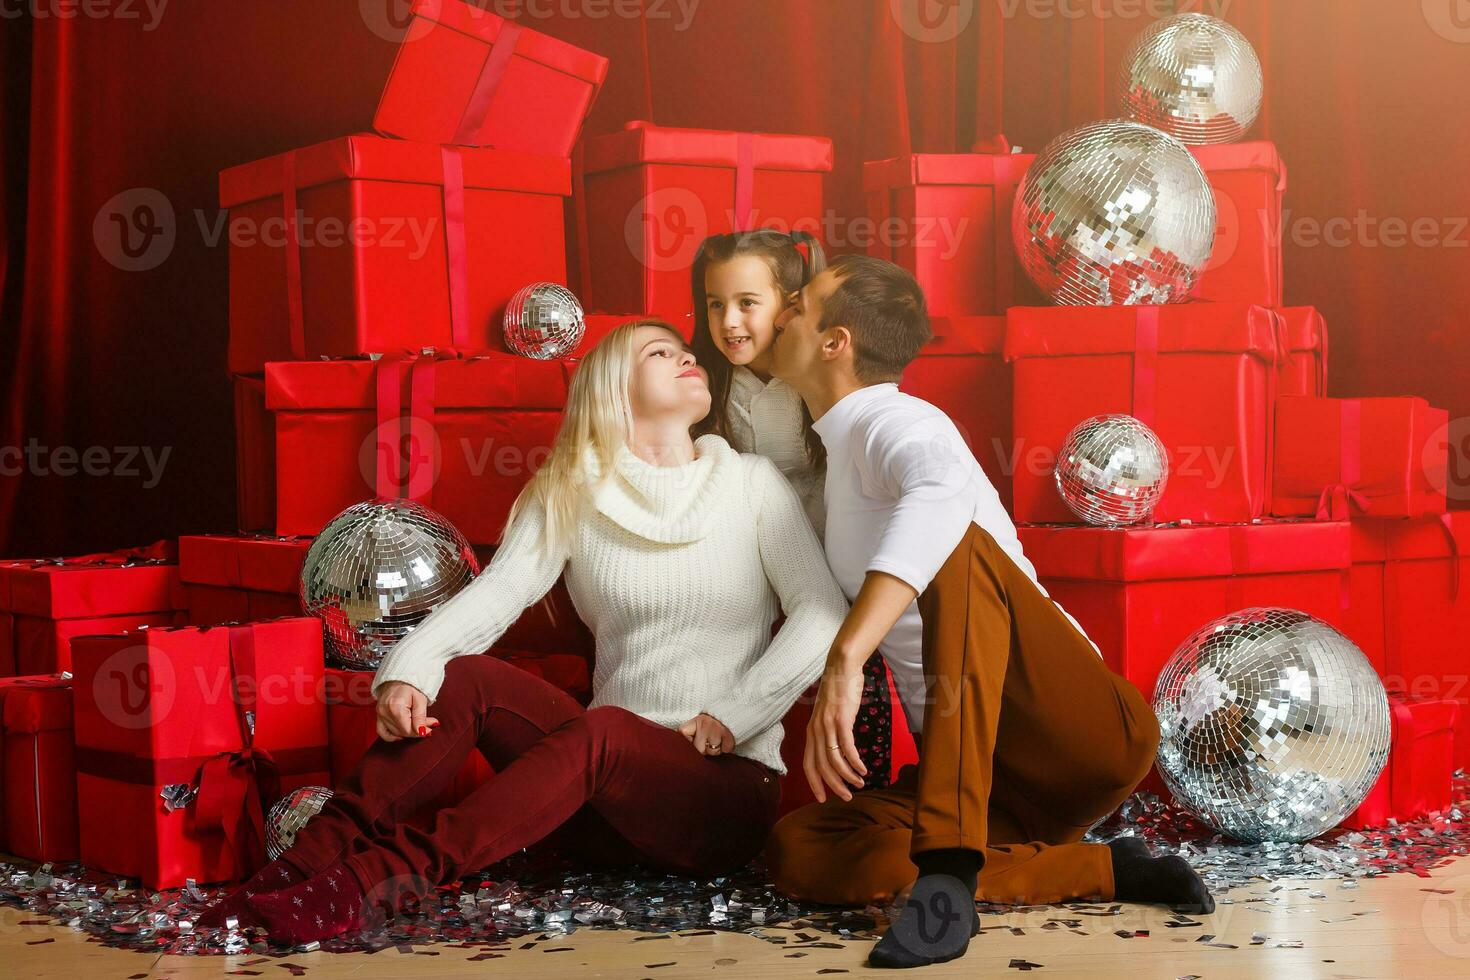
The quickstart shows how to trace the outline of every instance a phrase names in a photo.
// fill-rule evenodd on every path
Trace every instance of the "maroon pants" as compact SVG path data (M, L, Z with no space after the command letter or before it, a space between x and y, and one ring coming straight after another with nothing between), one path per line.
M397 894L449 883L543 840L597 866L638 862L664 871L703 876L734 870L758 855L776 819L780 796L778 773L763 764L735 754L702 756L681 733L618 707L583 708L571 696L541 679L488 655L471 655L450 660L439 695L427 713L441 722L431 736L375 741L318 814L301 829L283 859L310 876L342 860L370 897L391 881ZM453 807L440 810L427 830L402 822L449 784L471 750L482 751L496 775Z

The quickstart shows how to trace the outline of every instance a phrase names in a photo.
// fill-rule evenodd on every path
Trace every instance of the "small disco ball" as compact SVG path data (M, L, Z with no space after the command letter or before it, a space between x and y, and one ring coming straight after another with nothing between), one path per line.
M552 359L572 355L583 339L585 328L583 309L576 296L563 286L547 281L525 286L514 295L508 305L504 317L504 337L508 350L532 359Z
M1148 426L1128 415L1109 414L1089 418L1071 430L1062 447L1054 474L1057 490L1068 507L1086 523L1099 526L1133 525L1148 518L1164 494L1168 476L1168 459L1164 444Z
M316 536L304 560L300 589L304 610L322 619L328 656L350 669L375 670L384 654L441 604L463 589L479 572L479 564L470 543L447 519L429 508L409 500L380 498L351 506L336 517Z
M1158 679L1153 704L1162 731L1157 767L1177 800L1211 827L1239 841L1306 841L1336 826L1362 803L1386 764L1390 745L1389 707L1383 686L1365 655L1341 633L1304 612L1278 608L1253 608L1225 616L1201 628L1178 648Z
M297 788L275 803L271 808L266 819L266 845L268 858L273 861L293 844L297 831L321 810L323 805L334 793L327 787L312 785Z
M1121 74L1121 102L1125 116L1160 129L1193 146L1240 141L1255 122L1261 110L1264 85L1262 68L1255 49L1239 30L1219 18L1199 13L1185 13L1160 20L1136 39L1125 55Z
M1216 228L1215 196L1200 165L1182 143L1160 130L1127 120L1111 120L1080 127L1057 138L1034 160L1017 192L1012 231L1017 253L1030 278L1057 305L1088 306L1167 304L1186 300L1211 254Z

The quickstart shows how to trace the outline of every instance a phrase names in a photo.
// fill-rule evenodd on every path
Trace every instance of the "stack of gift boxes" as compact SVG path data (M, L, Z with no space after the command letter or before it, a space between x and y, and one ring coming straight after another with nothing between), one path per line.
M1456 723L1470 667L1463 627L1470 622L1470 588L1460 584L1470 539L1470 512L1446 512L1447 413L1418 398L1328 398L1327 329L1315 308L1283 306L1282 211L1287 172L1273 143L1192 147L1217 196L1219 221L1215 252L1188 303L1161 307L1047 307L1016 262L1009 210L1032 157L1024 154L913 155L866 164L868 215L891 229L870 251L912 270L926 289L935 328L934 350L907 372L905 387L949 410L1013 509L1023 544L1044 585L1096 641L1110 666L1150 696L1165 663L1182 641L1213 618L1253 605L1302 609L1336 626L1364 650L1390 690L1395 745L1387 772L1351 822L1362 825L1443 809L1449 803L1451 770L1470 762L1470 723ZM1170 481L1149 525L1115 529L1082 526L1063 502L1052 479L1057 454L1073 426L1103 412L1133 415L1151 427L1169 450ZM939 354L961 352L975 363L938 370Z
M607 60L456 0L419 0L369 134L356 134L231 168L220 175L221 204L230 210L229 374L235 398L238 530L166 541L139 552L0 563L0 849L38 860L72 860L161 887L238 878L262 859L262 809L291 788L339 781L376 737L370 673L326 663L319 622L301 615L298 579L312 537L343 508L375 496L414 498L448 517L489 561L512 501L544 457L558 425L578 353L539 361L506 350L500 320L510 296L532 282L574 283L588 311L582 351L623 321L650 314L692 330L689 267L705 235L759 227L821 231L832 146L827 138L668 128L642 122L577 142ZM1354 820L1375 823L1444 807L1451 768L1470 760L1470 725L1456 725L1470 655L1456 637L1470 601L1460 587L1470 514L1445 513L1444 415L1415 398L1326 398L1327 327L1313 308L1283 308L1280 223L1286 170L1269 142L1196 150L1216 190L1223 222L1215 256L1192 302L1171 307L1047 308L1014 259L1009 209L1032 156L1012 154L913 155L865 164L864 183L875 252L914 271L928 294L934 335L902 385L951 414L1015 516L1044 585L1086 628L1113 667L1148 693L1174 647L1208 619L1254 604L1299 607L1345 630L1380 670L1393 694L1395 747L1389 770ZM1068 430L1104 411L1136 415L1169 447L1172 475L1152 525L1121 529L1080 527L1054 491L1050 468ZM587 701L593 643L560 583L489 650ZM784 811L811 799L800 767L807 703L786 717ZM407 819L420 821L493 776L476 752L451 786ZM893 768L915 758L906 724L894 718Z

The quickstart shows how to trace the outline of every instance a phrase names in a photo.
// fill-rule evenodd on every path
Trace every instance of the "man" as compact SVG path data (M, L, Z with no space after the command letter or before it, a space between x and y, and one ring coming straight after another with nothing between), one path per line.
M931 337L923 294L913 276L888 261L844 255L806 286L777 324L773 372L801 393L827 451L825 548L832 571L853 605L831 649L807 734L804 768L818 801L784 817L766 851L777 886L795 897L841 905L888 901L912 884L907 904L868 959L874 966L916 966L960 957L978 928L973 898L1024 904L1084 899L1165 902L1200 912L1214 911L1208 890L1181 857L1154 858L1135 837L1108 845L1080 843L1087 830L1126 799L1153 761L1159 733L1152 709L1134 686L1109 670L1084 632L1041 588L998 496L950 419L934 406L897 390L902 372ZM851 738L865 659L880 649L891 670L921 757L889 789L853 793L866 771Z

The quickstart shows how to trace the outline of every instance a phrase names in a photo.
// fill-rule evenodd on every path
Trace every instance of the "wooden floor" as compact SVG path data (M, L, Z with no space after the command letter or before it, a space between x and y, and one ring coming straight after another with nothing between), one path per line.
M1337 880L1262 883L1234 890L1199 927L1169 928L1167 910L1127 905L1122 916L1083 919L1081 936L1064 927L1042 932L1040 924L1067 911L1028 911L982 917L985 930L963 959L921 971L918 975L937 977L1012 976L1012 971L1071 978L1221 978L1470 977L1470 858L1463 858L1425 879L1406 874L1387 876L1345 890ZM103 947L63 926L18 925L32 914L0 907L0 976L106 980L255 974L269 980L298 973L285 965L303 966L308 978L365 977L538 977L767 978L892 974L863 966L870 943L849 943L840 948L789 948L739 933L634 940L640 933L586 930L471 963L476 950L435 946L438 955L403 954L391 949L372 954L294 954L284 958L159 956ZM799 943L791 931L766 930ZM1028 972L1012 961L1037 964ZM1119 930L1147 935L1118 936Z

